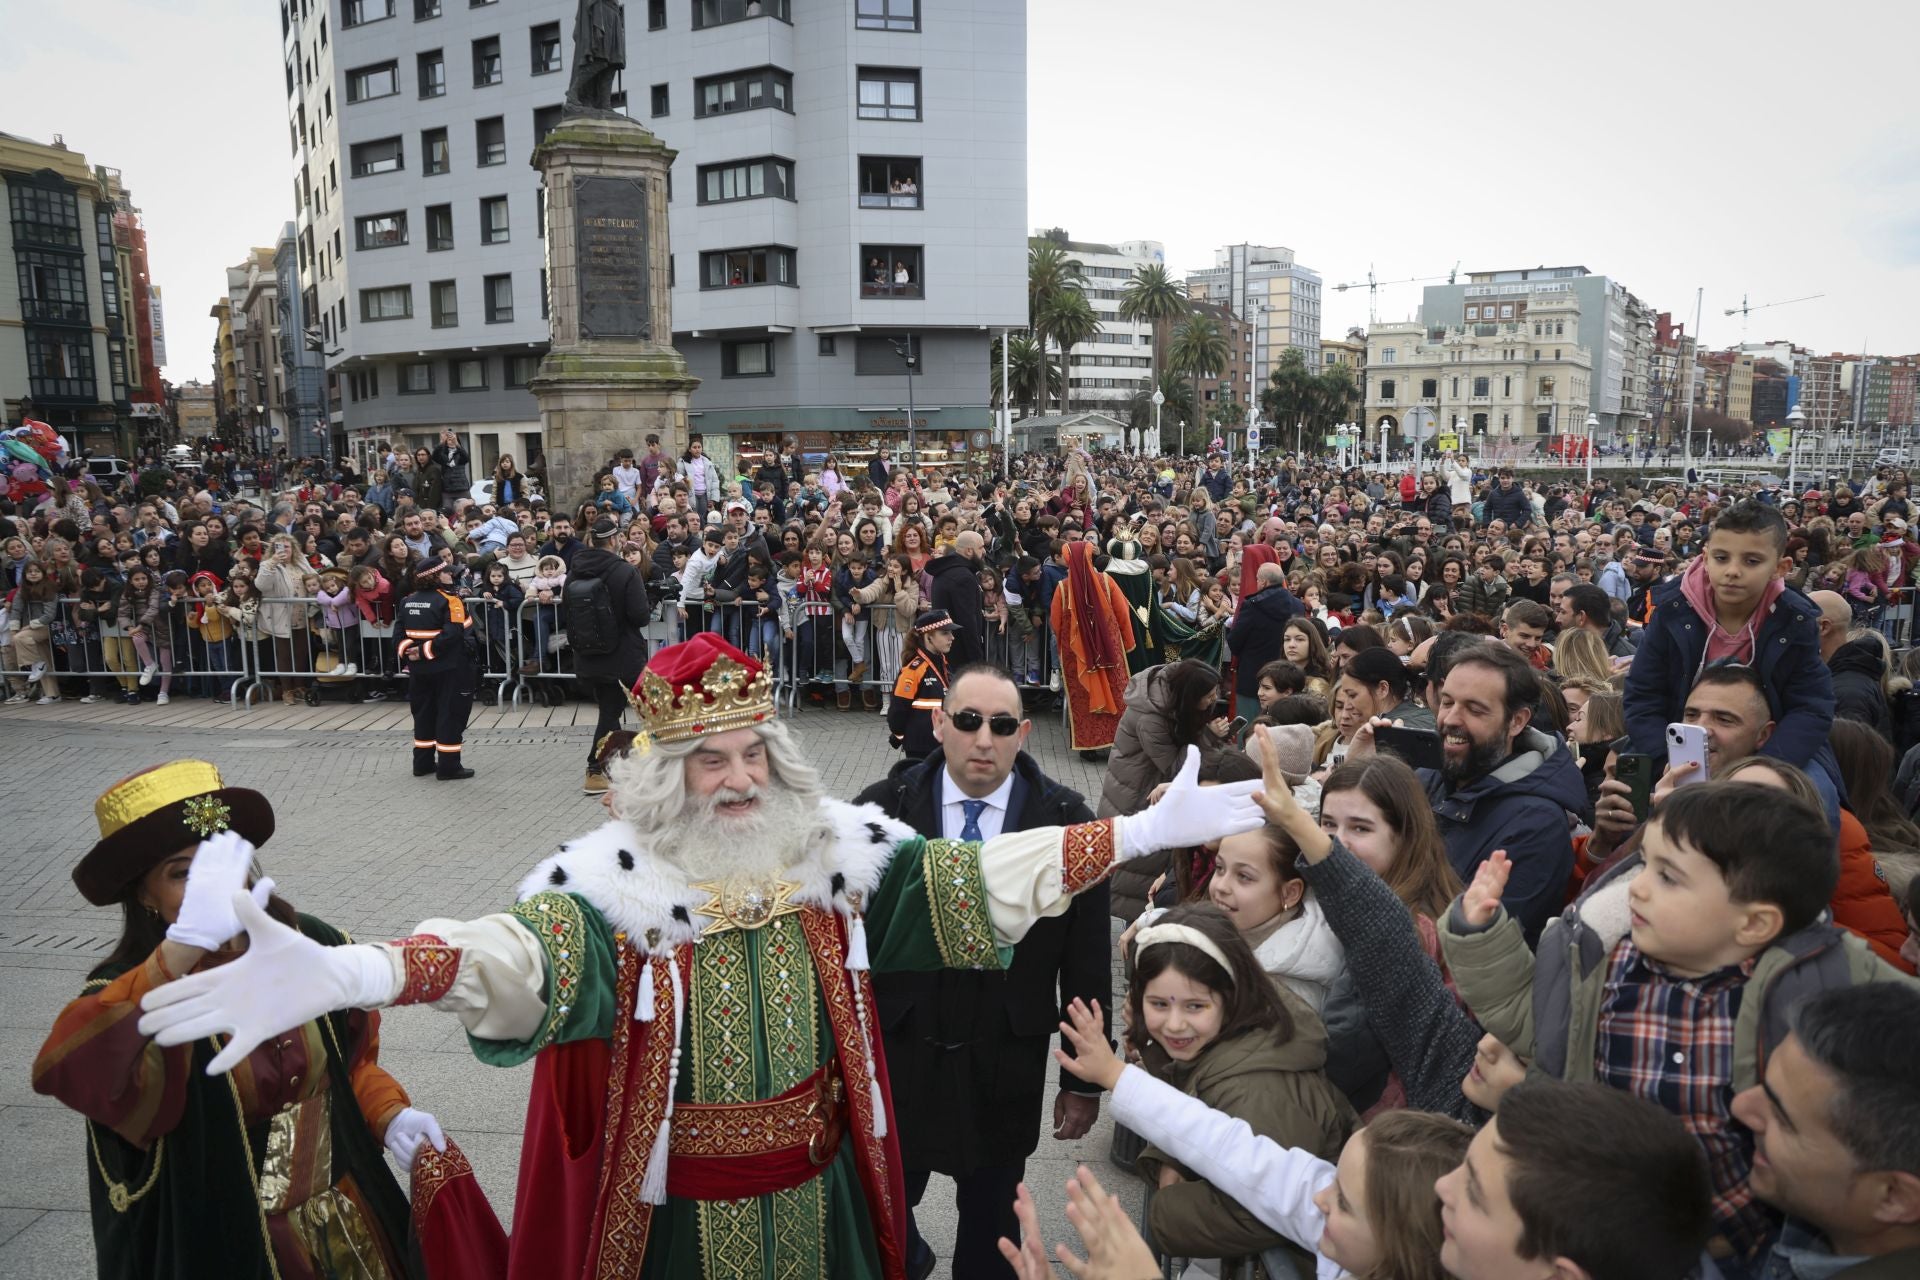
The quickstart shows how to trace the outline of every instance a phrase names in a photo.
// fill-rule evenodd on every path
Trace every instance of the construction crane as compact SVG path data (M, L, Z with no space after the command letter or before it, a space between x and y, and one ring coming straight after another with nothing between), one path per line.
M1371 265L1366 280L1343 283L1333 286L1338 291L1344 292L1354 288L1365 287L1369 293L1369 327L1377 323L1377 295L1379 288L1396 286L1411 283L1426 283L1441 280L1440 276L1403 279L1383 282L1377 280ZM1444 279L1449 284L1455 283L1460 263L1457 261L1454 268Z
M1751 311L1760 310L1812 300L1826 296L1824 293L1759 305L1749 305L1747 297L1743 292L1741 307L1735 308L1727 308L1724 313L1727 317L1739 313L1742 317L1742 337L1744 345L1746 335L1747 317Z

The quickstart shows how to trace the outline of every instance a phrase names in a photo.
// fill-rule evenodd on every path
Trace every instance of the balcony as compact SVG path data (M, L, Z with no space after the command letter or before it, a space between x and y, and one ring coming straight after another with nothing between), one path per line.
M89 324L88 309L84 301L74 302L26 297L21 300L22 318L28 323L64 325L85 327Z

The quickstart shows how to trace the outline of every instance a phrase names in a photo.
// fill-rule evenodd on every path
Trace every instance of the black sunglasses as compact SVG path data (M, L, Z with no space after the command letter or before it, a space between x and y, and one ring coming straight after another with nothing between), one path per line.
M996 713L989 719L976 710L967 709L955 712L948 716L949 721L963 733L977 732L984 724L989 726L993 735L1002 738L1012 736L1020 729L1022 722L1018 717L1004 713Z

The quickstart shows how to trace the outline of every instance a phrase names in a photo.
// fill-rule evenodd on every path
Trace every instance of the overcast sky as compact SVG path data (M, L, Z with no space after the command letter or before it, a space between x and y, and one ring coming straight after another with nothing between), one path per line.
M1583 264L1690 322L1696 286L1706 288L1703 339L1712 347L1742 340L1742 320L1724 309L1825 293L1824 298L1751 314L1746 338L1787 337L1822 351L1920 352L1920 115L1910 61L1920 22L1911 0L1757 1L1735 6L1640 0L1588 5L1257 0L1029 0L1029 222L1097 240L1160 239L1175 272L1210 265L1214 247L1243 241L1287 246L1326 280L1324 333L1367 322L1367 291L1331 288L1374 272L1383 282L1502 267ZM154 278L165 292L171 380L210 377L213 303L231 266L292 216L276 6L269 0L67 0L59 5L0 0L10 59L0 83L0 129L45 141L57 132L92 162L120 168L145 216ZM1380 318L1405 318L1419 302L1419 284L1380 289Z

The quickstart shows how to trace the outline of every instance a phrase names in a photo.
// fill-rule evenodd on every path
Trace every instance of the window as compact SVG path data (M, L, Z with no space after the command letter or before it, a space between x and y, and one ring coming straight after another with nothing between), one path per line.
M352 145L350 151L353 177L371 176L399 171L404 168L403 140L397 136Z
M405 245L408 241L407 215L404 210L386 213L362 216L355 219L356 247L361 250L370 250Z
M1483 398L1490 395L1490 377L1484 376L1475 376L1472 381L1472 393L1474 397Z
M772 196L793 199L793 169L790 160L767 158L701 167L699 171L699 203L708 204Z
M450 204L428 206L425 210L426 229L428 234L427 248L430 253L448 250L454 248L454 227Z
M1396 362L1397 358L1397 349L1392 347L1383 348L1382 355L1382 363L1390 364Z
M542 358L536 355L510 355L505 358L505 386L514 389L526 388L537 372Z
M1422 399L1437 399L1437 378L1422 379L1420 395Z
M901 31L915 31L919 30L918 0L856 0L856 27L866 29Z
M429 286L432 312L432 328L448 328L458 325L457 286L455 280L435 281Z
M1543 376L1538 379L1538 397L1550 397L1554 394L1555 386L1555 379L1551 376Z
M760 340L721 342L722 377L745 377L770 376L774 373L772 341Z
M530 31L531 72L536 76L561 71L561 39L559 23L555 22L532 27Z
M919 70L875 68L860 68L858 75L858 116L863 119L920 120L920 74Z
M445 64L442 50L437 49L417 54L418 95L422 100L443 96L446 92Z
M535 194L536 200L536 237L544 240L546 229L546 210L545 187L536 188Z
M1515 309L1514 304L1510 303L1500 304L1499 317L1502 320L1513 320L1515 313Z
M89 320L83 260L65 255L18 248L16 258L23 318L30 322L84 324ZM117 283L102 263L103 293L109 317L117 313L119 297Z
M827 358L836 357L836 335L830 334L819 334L817 344L817 356Z
M770 284L795 285L794 252L789 248L770 246L703 253L701 257L701 288L706 289L720 289Z
M82 244L77 197L73 192L28 185L18 180L8 182L14 238L17 244L29 242L55 247L79 248Z
M667 25L666 6L666 0L648 0L648 30L663 30Z
M1476 305L1468 305L1465 310L1465 319L1471 321L1477 321L1479 318L1479 312L1480 308Z
M449 361L450 389L456 391L486 390L487 386L487 361L482 357L473 357Z
M42 399L90 399L96 396L90 338L48 333L44 331L28 331L26 338L31 396Z
M1484 412L1472 414L1471 430L1474 435L1482 436L1486 435L1489 422L1489 415Z
M653 117L664 117L670 114L670 99L669 84L663 84L652 85L650 93L651 105L651 113Z
M692 0L692 24L695 30L760 17L773 17L785 21L790 20L789 0Z
M915 246L886 246L862 245L860 252L864 266L861 278L861 297L866 298L919 298L923 296L922 248Z
M473 78L475 87L483 87L501 83L503 76L500 39L494 36L472 41Z
M545 320L550 318L548 275L548 269L544 266L539 270L540 319Z
M1536 415L1536 432L1543 435L1551 433L1552 417L1551 413L1542 411Z
M426 176L434 176L447 173L450 169L450 147L447 130L443 128L424 130L421 136L423 156L423 171Z
M348 373L349 399L355 402L377 398L379 391L378 367Z
M1379 383L1380 387L1378 399L1382 402L1393 402L1396 397L1396 381L1392 379L1384 379Z
M533 113L533 134L536 144L543 140L551 130L559 124L563 113L563 106L557 104L535 109Z
M917 209L922 207L920 186L921 176L921 159L917 157L863 157L859 161L859 206L865 208L896 208Z
M399 366L398 389L401 395L430 393L434 390L433 367L431 362L413 362Z
M342 0L341 24L343 28L352 28L366 23L393 17L395 12L395 0Z
M1503 378L1503 398L1510 398L1512 395L1512 378L1510 374Z
M506 243L510 237L508 200L505 195L484 198L480 199L480 216L482 243L487 244Z
M414 0L415 21L423 21L437 18L441 16L441 0Z
M399 92L397 61L390 61L349 71L346 76L347 102L351 104L394 95Z
M505 323L513 320L513 303L512 278L510 274L485 276L483 283L486 323Z
M769 66L695 81L696 116L701 117L769 107L790 111L791 75L785 71Z
M360 310L362 320L367 322L411 318L412 312L410 285L360 290Z
M855 376L904 376L907 370L907 358L913 359L917 370L921 353L918 337L863 336L856 337L855 356Z
M476 164L481 167L503 164L506 158L506 144L503 117L492 117L475 120L476 149Z

